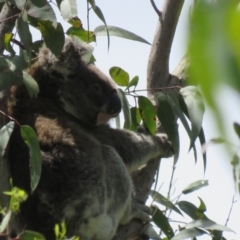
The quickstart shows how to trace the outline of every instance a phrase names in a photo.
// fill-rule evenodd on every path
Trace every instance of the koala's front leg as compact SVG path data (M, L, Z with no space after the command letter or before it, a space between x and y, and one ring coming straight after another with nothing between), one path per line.
M141 166L147 163L151 159L158 157L169 157L173 155L173 149L171 144L165 134L148 135L141 133L137 133L130 131L126 130L114 129L103 127L94 131L93 134L100 142L100 143L108 145L114 148L115 151L119 154L126 166L129 172L136 170Z

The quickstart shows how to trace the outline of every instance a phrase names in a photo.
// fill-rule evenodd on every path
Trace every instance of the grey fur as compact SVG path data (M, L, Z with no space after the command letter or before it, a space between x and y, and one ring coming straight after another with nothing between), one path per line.
M165 135L159 134L152 136L125 130L113 129L103 122L98 122L100 114L108 119L118 114L120 110L120 101L116 93L116 88L112 80L99 71L94 65L88 65L81 60L81 45L74 40L67 40L62 54L57 59L46 47L41 50L39 62L35 64L29 72L39 82L40 92L38 99L27 98L24 86L13 88L12 96L18 99L16 105L12 107L13 116L22 124L29 124L36 130L41 147L43 168L40 182L35 192L30 194L28 157L28 151L19 134L19 129L15 129L10 142L10 160L14 186L18 186L26 190L29 194L28 200L22 204L21 211L16 218L19 230L29 229L41 232L50 240L54 239L53 225L65 220L67 228L67 236L80 236L81 240L108 240L112 239L119 225L128 223L132 218L139 218L145 222L148 218L147 209L132 199L132 185L130 173L148 162L151 158L162 157L169 157L173 155L172 147Z

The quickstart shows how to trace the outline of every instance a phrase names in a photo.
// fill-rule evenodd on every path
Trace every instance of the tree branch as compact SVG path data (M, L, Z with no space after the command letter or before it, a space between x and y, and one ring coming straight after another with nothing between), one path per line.
M147 75L147 89L157 88L162 87L167 87L174 83L175 84L171 86L176 86L179 82L177 77L171 82L171 76L169 73L169 57L171 49L173 39L178 21L179 17L183 4L184 0L165 0L161 18L159 18L156 32L154 38L152 47L150 52ZM158 165L159 159L154 159L149 162L146 166L134 174L132 178L135 188L135 197L142 202L146 202L155 176ZM140 229L143 229L143 224L139 221L135 220L124 226L121 226L113 240L117 240L138 239ZM152 100L154 91L149 91L148 95Z

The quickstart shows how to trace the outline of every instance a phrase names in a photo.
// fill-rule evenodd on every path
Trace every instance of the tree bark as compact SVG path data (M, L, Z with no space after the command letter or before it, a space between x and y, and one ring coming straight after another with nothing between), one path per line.
M183 72L182 68L178 68L174 73L177 75L171 75L169 72L169 58L174 35L184 0L165 0L162 12L159 11L159 18L156 31L150 53L149 57L147 75L147 89L151 89L153 90L148 92L148 97L154 101L153 96L155 92L154 88L161 88L179 85L181 84L181 78L178 78L183 76ZM135 197L142 202L145 203L149 195L149 192L153 183L159 163L160 159L153 159L143 168L135 173L133 176L133 181L135 188L136 193ZM113 240L122 240L139 239L140 236L144 229L144 225L140 221L134 220L128 224L120 227L116 235Z

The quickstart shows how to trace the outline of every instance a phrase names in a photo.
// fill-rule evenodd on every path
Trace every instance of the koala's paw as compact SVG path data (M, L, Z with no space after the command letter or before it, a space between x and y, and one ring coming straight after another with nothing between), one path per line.
M131 217L132 219L136 218L141 220L143 223L148 222L149 222L150 218L151 211L149 207L143 204L135 202L136 201L132 201L132 217Z
M174 155L174 151L173 147L166 134L157 134L156 137L158 138L160 149L160 156L163 157L170 157Z

